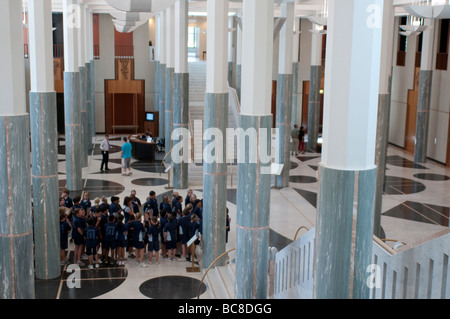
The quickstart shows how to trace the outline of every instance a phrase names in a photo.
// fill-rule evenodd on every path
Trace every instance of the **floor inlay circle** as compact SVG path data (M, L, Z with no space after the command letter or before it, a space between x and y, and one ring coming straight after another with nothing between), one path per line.
M194 278L181 276L164 276L151 279L146 281L140 285L139 290L143 295L153 299L191 299L197 297L199 285L201 284L200 294L203 294L206 290L206 285L199 280Z

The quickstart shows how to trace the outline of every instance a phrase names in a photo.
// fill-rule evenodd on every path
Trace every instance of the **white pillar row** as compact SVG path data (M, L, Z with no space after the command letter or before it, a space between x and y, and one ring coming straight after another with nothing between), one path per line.
M77 0L63 0L63 12L64 34L64 50L65 54L64 58L65 68L65 72L79 72L79 68L78 39L78 28L81 23L77 14Z
M165 129L165 86L166 60L167 62L166 53L166 18L165 20L166 15L165 11L162 11L157 14L159 21L157 32L158 36L158 42L157 49L159 60L159 79L158 77L159 85L159 126L160 138L167 140Z
M297 101L301 101L301 97L299 83L299 49L300 31L299 33L300 27L300 19L295 17L294 21L294 25L293 48L293 56L292 54L293 62L293 82L292 103L292 107L291 126L298 124L297 119L297 114L300 113L298 109L299 105L302 105Z

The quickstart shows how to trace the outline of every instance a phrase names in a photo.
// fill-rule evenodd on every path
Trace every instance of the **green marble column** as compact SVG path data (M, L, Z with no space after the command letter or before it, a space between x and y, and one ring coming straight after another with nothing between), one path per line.
M0 299L35 299L34 279L33 224L32 224L30 150L29 133L29 114L21 115L0 115L0 172L0 200L3 204L0 214L0 277L1 286L0 293Z
M61 275L60 258L59 222L58 203L59 194L58 173L57 127L56 110L56 96L55 92L45 93L30 92L30 117L32 156L32 173L35 243L35 254L36 277L45 280L57 278Z

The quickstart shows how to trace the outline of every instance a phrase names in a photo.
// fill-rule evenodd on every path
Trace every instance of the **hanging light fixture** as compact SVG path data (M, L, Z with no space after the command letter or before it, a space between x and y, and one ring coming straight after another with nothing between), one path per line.
M409 22L408 24L399 26L402 31L398 32L402 35L407 36L416 36L420 34L428 28L424 24L424 18L421 18L411 15L408 18Z
M450 9L449 0L412 0L410 5L403 7L407 12L412 15L419 18L430 19L450 19Z
M322 27L327 25L328 11L328 0L324 0L323 3L323 7L321 11L319 11L319 13L314 16L309 16L308 18L313 24L317 25L322 26ZM311 30L311 32L315 32L317 30L313 29L315 30Z

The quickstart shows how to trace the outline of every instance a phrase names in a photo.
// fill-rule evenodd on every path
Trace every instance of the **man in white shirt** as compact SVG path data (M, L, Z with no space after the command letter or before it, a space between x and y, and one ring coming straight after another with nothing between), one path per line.
M102 155L101 172L103 172L103 168L104 166L106 171L110 170L109 169L108 167L109 155L110 148L109 137L110 136L106 135L100 146L100 148Z

